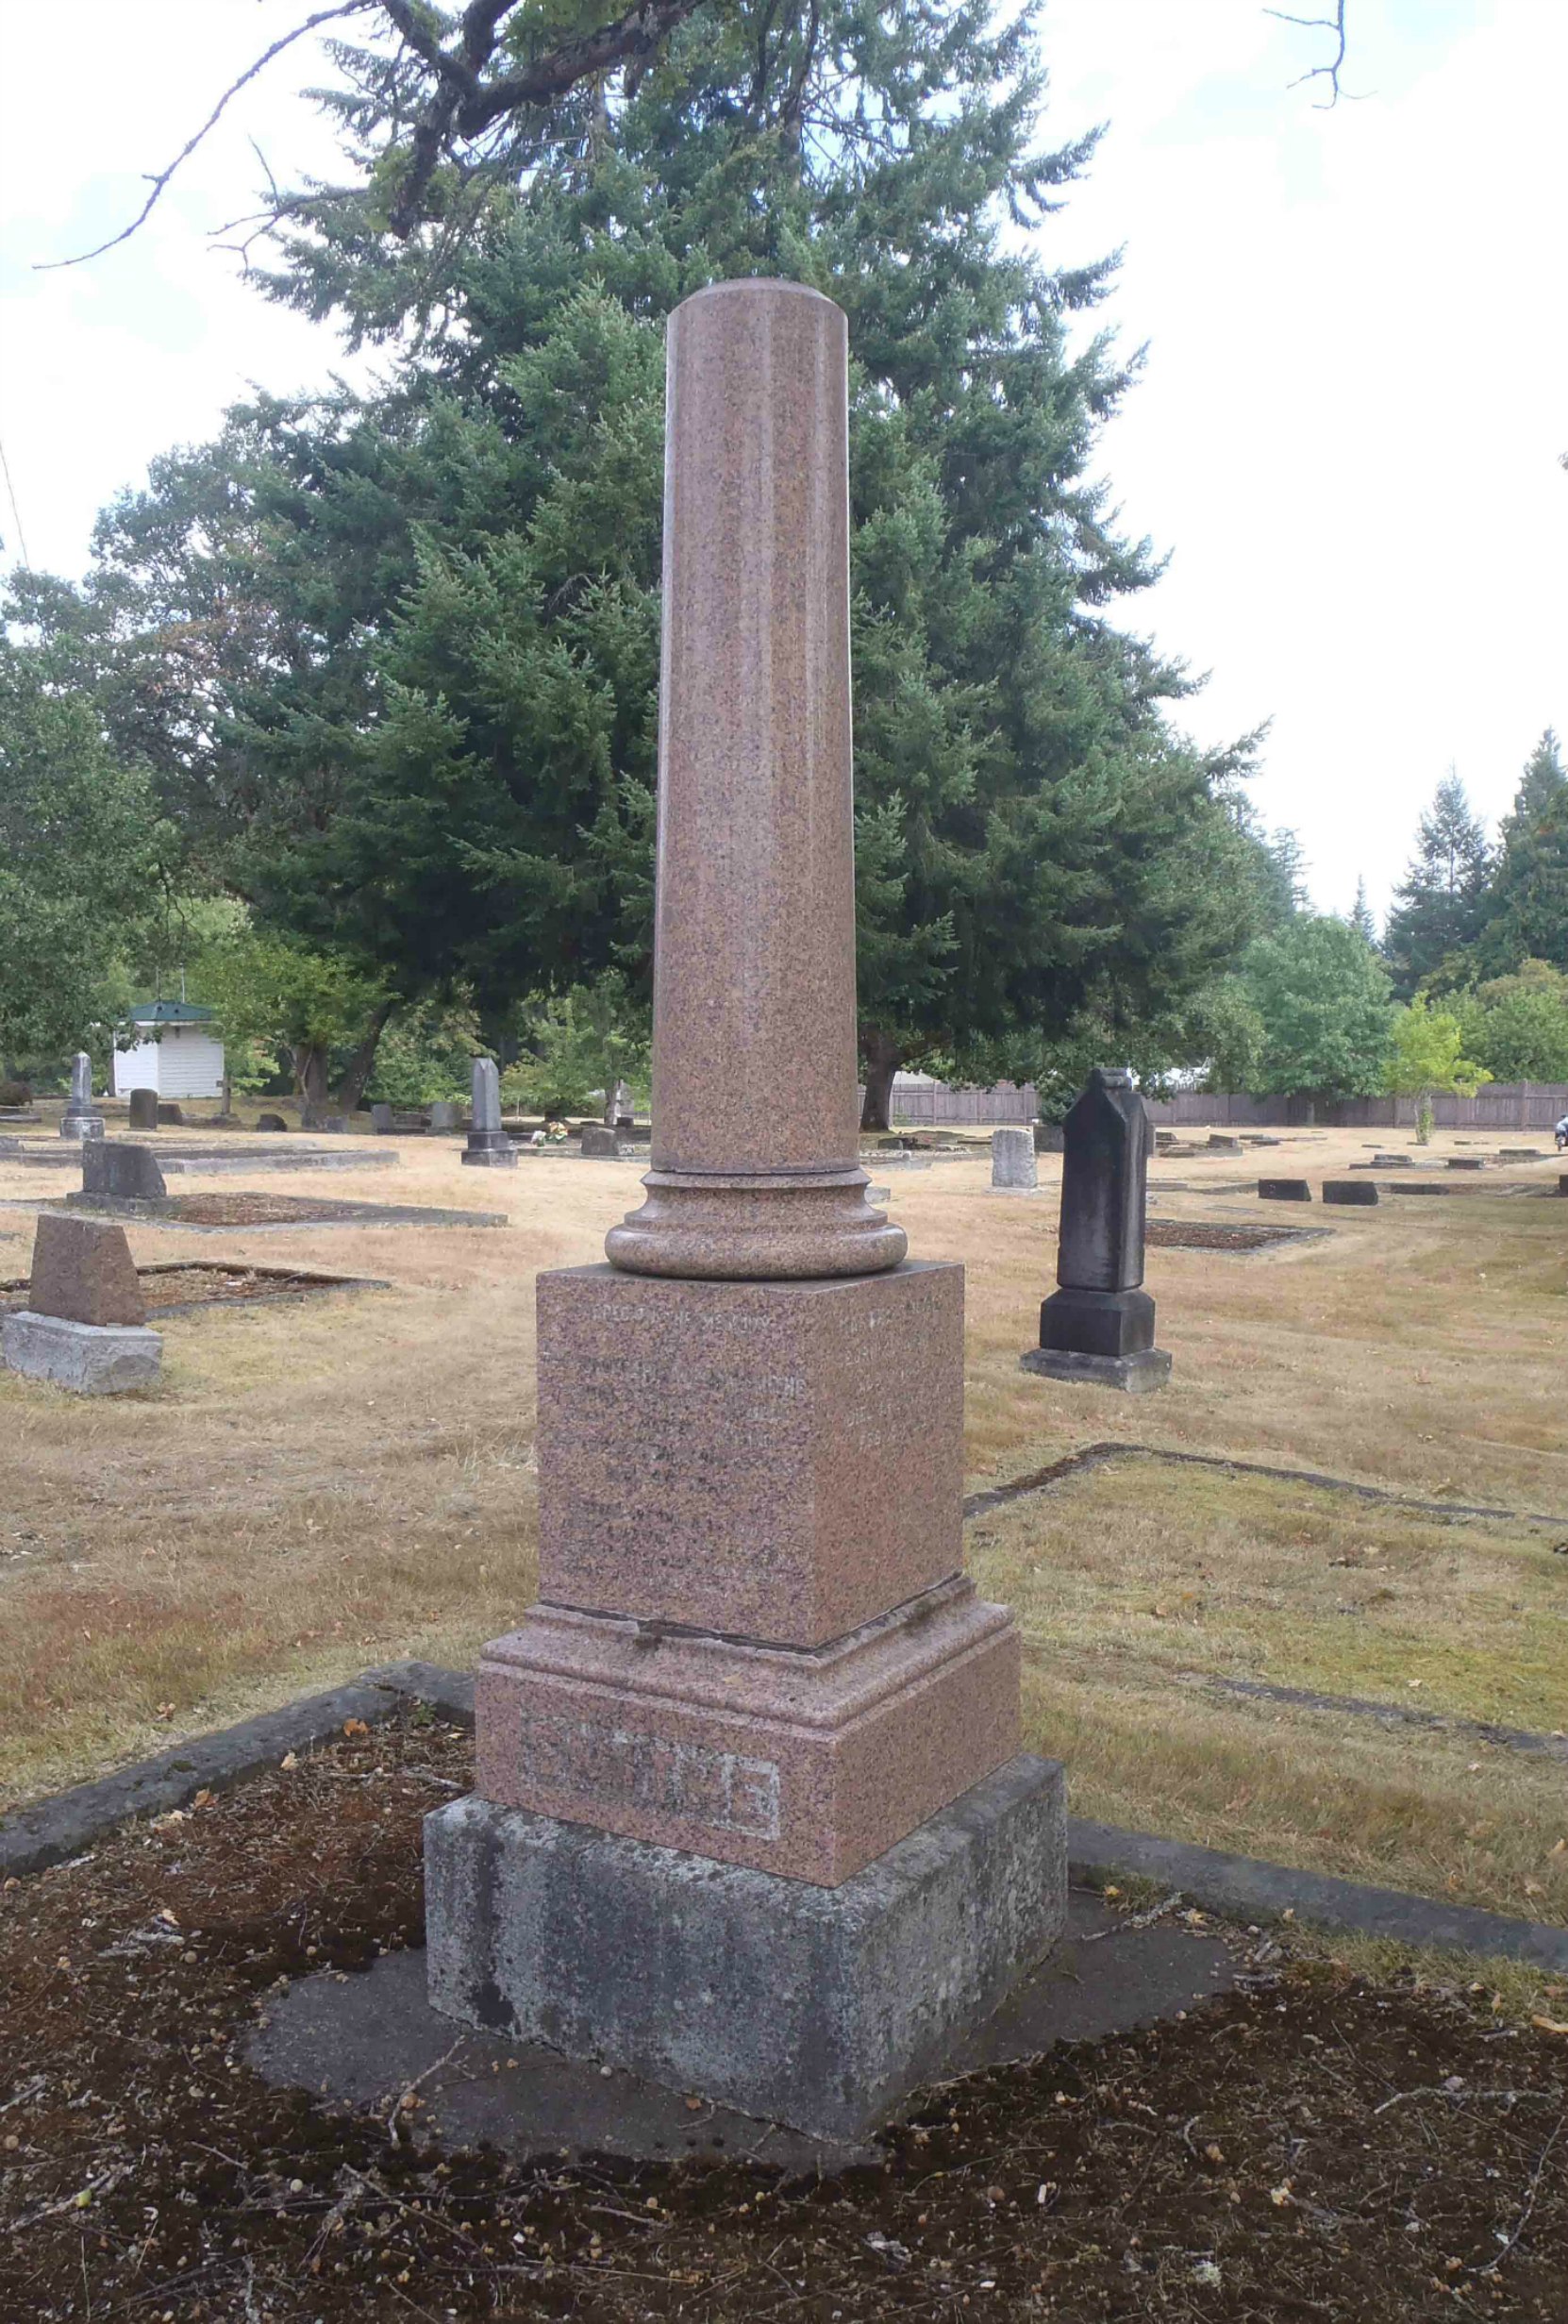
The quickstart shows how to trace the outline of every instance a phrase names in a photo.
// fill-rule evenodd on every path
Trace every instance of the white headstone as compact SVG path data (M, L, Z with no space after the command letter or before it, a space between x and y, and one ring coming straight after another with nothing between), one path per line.
M1007 1127L994 1129L992 1143L992 1183L993 1188L1019 1191L1032 1190L1038 1185L1038 1179L1032 1129L1023 1127Z

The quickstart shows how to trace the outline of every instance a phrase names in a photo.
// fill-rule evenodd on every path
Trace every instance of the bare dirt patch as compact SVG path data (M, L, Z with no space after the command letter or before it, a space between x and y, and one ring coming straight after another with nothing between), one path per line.
M187 1263L164 1263L138 1269L138 1278L149 1315L187 1311L213 1304L243 1304L265 1299L304 1296L331 1291L370 1287L366 1280L235 1262L193 1262ZM25 1308L30 1284L25 1279L0 1284L0 1311Z
M313 1223L351 1223L366 1220L377 1223L418 1225L437 1223L447 1213L425 1216L418 1206L385 1205L305 1195L286 1195L249 1190L172 1196L158 1211L159 1217L190 1225L242 1228L247 1226L293 1224L302 1220ZM475 1223L486 1223L475 1213Z
M1146 1227L1146 1242L1150 1247L1241 1252L1252 1252L1275 1246L1324 1239L1328 1229L1278 1227L1243 1227L1192 1220L1150 1220Z
M359 1735L224 1798L120 1835L86 1859L10 1886L0 1899L7 2081L0 2097L0 2313L49 2324L109 2316L198 2324L359 2324L359 2319L579 2317L602 2324L681 2316L710 2324L883 2317L1263 2320L1328 2317L1399 2324L1466 2315L1554 2324L1568 2302L1568 2037L1498 2013L1490 1991L1379 1977L1235 1933L1243 1989L1164 2028L1071 2047L928 2092L881 2143L881 2166L795 2180L740 2161L511 2163L491 2150L442 2152L422 2133L418 2098L392 2117L330 2115L303 2092L272 2091L242 2062L252 2018L279 1981L325 1969L347 1976L423 1936L418 1832L423 1813L468 1783L471 1740L415 1712L398 1727Z

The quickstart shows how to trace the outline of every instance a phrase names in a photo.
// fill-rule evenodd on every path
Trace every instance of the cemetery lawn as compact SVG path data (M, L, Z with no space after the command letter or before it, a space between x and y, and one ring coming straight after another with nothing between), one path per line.
M1285 2316L1401 2324L1461 2315L1555 2324L1568 2307L1568 1985L1515 2023L1487 1987L1407 1972L1368 1975L1296 1942L1217 1930L1237 1959L1238 1989L1152 2030L1064 2047L921 2093L867 2165L820 2178L704 2154L651 2162L509 2160L491 2147L445 2151L424 2132L417 2088L392 2108L340 2115L258 2078L245 2052L257 2014L289 1981L321 1971L349 1973L421 1939L421 1816L471 1781L471 1740L414 1708L390 1728L347 1737L224 1797L117 1834L83 1859L9 1886L0 1900L0 1993L8 2074L0 2133L0 2313L8 2318L174 2317L181 2324L381 2324L392 2317L575 2317L613 2324L685 2316L708 2324L922 2316L1227 2324Z
M1475 1725L1551 1737L1568 1729L1568 1203L1504 1193L1510 1183L1557 1184L1555 1162L1500 1168L1443 1197L1389 1196L1373 1212L1259 1204L1258 1175L1341 1175L1380 1142L1354 1132L1308 1134L1251 1153L1156 1162L1154 1219L1331 1228L1330 1238L1254 1252L1156 1248L1147 1273L1176 1375L1160 1396L1132 1398L1044 1381L1017 1369L1054 1277L1057 1162L1043 1157L1039 1196L993 1195L983 1158L882 1177L916 1256L968 1267L967 1419L972 1489L1023 1477L1088 1446L1117 1442L1318 1473L1424 1500L1515 1513L1476 1520L1215 1468L1128 1459L1079 1470L972 1521L968 1555L981 1585L1015 1604L1025 1634L1027 1742L1068 1762L1076 1814L1561 1924L1568 1921L1568 1774L1561 1759L1477 1736ZM0 1808L403 1655L465 1665L535 1590L532 1278L540 1268L594 1260L606 1227L638 1201L639 1164L525 1157L514 1173L463 1171L455 1142L407 1141L401 1166L355 1174L356 1199L509 1212L508 1229L329 1228L192 1236L138 1221L129 1229L138 1261L229 1260L387 1279L392 1289L172 1315L157 1394L89 1404L0 1375ZM1236 1680L1472 1723L1433 1727L1227 1692ZM0 1279L26 1273L30 1215L0 1209ZM57 1180L0 1159L0 1197L35 1198Z

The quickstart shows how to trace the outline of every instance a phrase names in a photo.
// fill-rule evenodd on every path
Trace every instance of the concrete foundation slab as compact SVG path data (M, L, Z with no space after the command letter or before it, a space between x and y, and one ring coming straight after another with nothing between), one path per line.
M93 1326L24 1310L6 1315L0 1327L0 1351L7 1366L24 1376L85 1395L119 1395L156 1383L159 1374L162 1342L157 1330L130 1326Z
M425 1823L428 1992L437 2010L480 2031L536 2043L832 2141L855 2141L881 2123L1060 1939L1067 1911L1064 1779L1059 1765L1022 1754L955 1801L851 1880L831 1890L512 1810L473 1795L435 1813Z
M1132 1394L1151 1393L1164 1386L1170 1379L1172 1361L1169 1353L1152 1348L1123 1356L1096 1356L1075 1351L1039 1347L1026 1350L1021 1359L1022 1367L1038 1375L1067 1382L1106 1387Z
M693 2112L680 2091L536 2044L472 2031L454 2044L454 2022L430 2006L422 1952L385 1955L360 1975L321 1972L271 1999L248 2047L248 2062L273 2087L304 2087L319 2104L371 2111L382 2121L411 2081L419 2083L421 2132L451 2149L485 2143L520 2161L549 2154L672 2160L685 2155L748 2161L784 2170L829 2172L880 2160L874 2147L818 2139L710 2101ZM1080 1890L1071 1895L1065 1936L1009 1993L997 2011L962 2035L937 2069L942 2079L1040 2054L1059 2043L1108 2036L1194 2009L1234 1981L1230 1952L1217 1938L1169 1925L1137 1927L1117 1916L1096 1897Z

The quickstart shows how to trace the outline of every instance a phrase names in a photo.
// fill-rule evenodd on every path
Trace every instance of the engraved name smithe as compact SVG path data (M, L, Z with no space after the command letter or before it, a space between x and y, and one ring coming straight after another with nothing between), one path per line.
M714 1829L768 1840L777 1839L780 1828L779 1770L773 1762L710 1747L678 1744L620 1726L524 1711L520 1720L521 1764L539 1786L591 1805L627 1805L646 1814L670 1815Z

